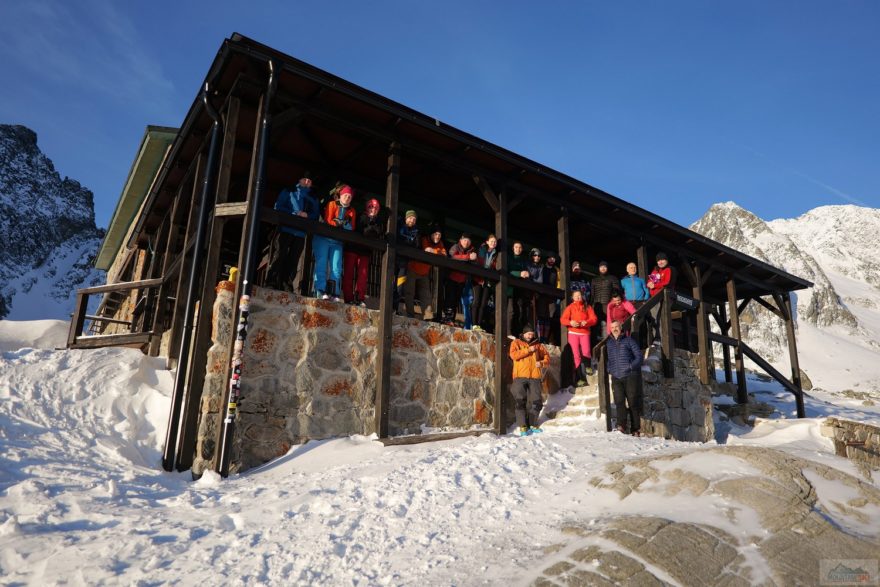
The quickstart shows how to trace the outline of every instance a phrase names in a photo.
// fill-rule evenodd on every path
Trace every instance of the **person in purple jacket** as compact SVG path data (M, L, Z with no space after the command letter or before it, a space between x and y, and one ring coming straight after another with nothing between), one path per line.
M630 420L630 431L633 436L640 436L640 407L641 403L639 379L641 375L642 352L635 340L631 337L623 333L620 322L614 321L610 324L611 335L607 340L607 360L608 370L611 376L611 384L616 411L617 426L615 430L626 434L627 414Z

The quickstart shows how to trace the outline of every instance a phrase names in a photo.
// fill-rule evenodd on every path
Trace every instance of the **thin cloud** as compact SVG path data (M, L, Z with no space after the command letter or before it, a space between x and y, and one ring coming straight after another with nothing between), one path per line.
M129 18L120 12L112 1L102 0L72 3L50 0L25 2L5 3L0 20L0 35L4 36L3 60L32 77L60 87L80 91L84 88L112 97L121 102L136 99L143 103L145 96L158 112L170 107L173 85L165 75L159 62L150 54Z
M743 144L730 141L733 145L748 151L758 157L768 162L784 171L797 176L813 184L829 191L849 203L868 208L868 204L838 189L812 177L805 173L786 165L779 163L765 154L753 148Z

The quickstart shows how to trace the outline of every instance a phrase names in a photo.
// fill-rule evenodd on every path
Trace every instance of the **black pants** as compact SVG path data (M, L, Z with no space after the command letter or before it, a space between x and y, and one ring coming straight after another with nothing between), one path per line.
M540 379L520 378L514 378L510 388L510 391L514 399L515 406L516 422L517 427L527 427L532 426L537 427L539 415L543 406L542 399L542 383Z
M494 285L484 284L478 284L474 283L472 288L473 294L473 300L471 309L473 324L482 328L484 327L485 315L485 311L490 297L494 289Z
M455 315L460 304L460 300L465 283L459 283L447 277L444 284L443 307L443 319L451 321L455 319Z
M640 372L635 372L623 378L611 377L611 384L613 395L613 399L616 407L617 425L626 429L627 413L631 421L630 433L640 431L640 423L641 403L639 395L640 388L639 384Z
M298 292L302 276L297 279L297 275L305 245L305 239L283 231L279 231L276 236L275 255L268 269L266 280L268 287L282 291Z

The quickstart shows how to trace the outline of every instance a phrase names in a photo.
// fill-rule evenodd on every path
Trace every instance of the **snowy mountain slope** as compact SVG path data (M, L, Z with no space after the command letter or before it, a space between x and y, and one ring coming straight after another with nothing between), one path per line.
M95 225L92 193L70 178L61 178L51 162L38 148L36 133L22 126L0 125L0 233L3 237L0 241L0 316L12 319L67 318L73 309L75 289L103 283L103 273L92 268L91 263L104 234Z
M813 282L813 288L795 293L795 309L797 314L799 355L801 367L818 387L837 392L851 391L859 386L873 397L880 399L880 290L874 284L880 277L875 261L877 246L872 234L880 234L880 210L850 206L828 206L814 210L796 219L766 222L732 202L713 205L705 215L690 228L698 232ZM741 317L745 340L784 372L789 372L787 346L782 322L768 311L751 303ZM862 224L856 229L849 228L860 219Z
M730 449L605 433L603 423L526 438L486 436L409 446L387 447L364 436L309 443L262 467L222 481L211 473L192 483L187 473L164 474L159 467L172 382L163 362L126 349L54 351L53 324L0 321L0 507L0 584L125 584L528 585L550 576L557 584L623 582L621 571L638 573L632 584L649 584L652 576L671 584L693 584L693 568L730 583L818 583L817 547L824 557L865 558L880 547L880 529L870 523L880 515L880 479L866 480L852 463L835 455L831 443L819 435L817 419L793 420L790 396L772 383L749 382L763 400L775 402L782 413L753 429L730 428ZM880 408L855 412L807 397L808 416L841 413L880 424ZM641 546L635 537L651 531L660 533ZM785 508L761 508L762 501L787 504ZM783 493L778 498L761 492L778 486ZM773 509L793 517L782 521Z

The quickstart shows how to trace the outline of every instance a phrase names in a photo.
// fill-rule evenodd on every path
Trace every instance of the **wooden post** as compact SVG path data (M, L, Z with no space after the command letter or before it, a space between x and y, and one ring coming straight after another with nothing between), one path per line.
M647 250L646 246L643 244L638 247L637 252L637 262L638 276L643 280L647 280L648 270L648 263Z
M81 336L84 325L88 304L88 294L84 294L78 293L75 307L71 322L67 343L67 348L71 348L75 344L77 337Z
M708 384L714 372L714 360L711 343L708 339L709 324L708 319L708 311L707 304L703 298L702 281L702 270L697 263L694 267L695 282L693 285L693 295L695 299L699 300L699 305L697 309L697 341L699 357L699 379L702 384Z
M667 287L662 290L661 294L663 297L660 310L660 329L662 358L664 377L669 378L674 377L674 368L673 351L674 347L673 340L671 311L672 301L672 297L670 294L670 289Z
M736 286L734 280L730 277L727 282L728 307L730 314L730 321L732 333L732 338L736 339L738 343L742 342L738 308L737 301ZM737 375L737 402L744 404L748 402L747 388L745 371L742 348L738 345L735 349L735 363Z
M562 213L557 223L558 233L558 246L560 259L558 268L560 276L560 287L565 294L568 295L570 283L570 267L571 263L570 256L569 219L568 211L563 208ZM559 345L562 350L565 346L567 341L567 327L560 325L560 336ZM567 305L567 297L563 297L559 305L559 315L555 318L559 320L561 313Z
M791 292L774 296L777 302L784 315L787 336L792 377L792 382L800 393L796 394L796 402L797 414L799 418L805 418L805 412L802 387L796 341L796 333L794 325L794 317L791 302Z
M378 329L378 351L376 359L377 386L375 405L375 429L379 438L388 438L389 429L389 407L391 383L391 366L392 334L394 311L393 302L396 285L396 254L395 241L397 233L397 222L400 175L400 144L391 143L387 164L385 204L389 214L388 223L388 237L382 257L379 302L380 319Z
M602 345L599 350L597 359L600 412L604 412L606 421L606 429L609 433L612 429L612 424L610 410L611 399L610 396L610 386L606 362L607 354L607 345ZM617 415L618 419L621 415Z
M495 343L494 400L493 408L495 433L501 435L506 432L505 409L509 400L507 387L508 375L508 325L507 314L509 281L507 228L508 194L505 188L498 195L499 206L495 214L495 234L498 239L496 267L500 275L499 280L495 286L495 327L494 331Z
M729 383L733 383L732 367L730 351L730 347L726 344L722 344L723 365L725 377L725 382ZM727 318L725 305L722 303L717 306L718 310L718 314L722 323L718 326L724 336L729 336L730 327Z

